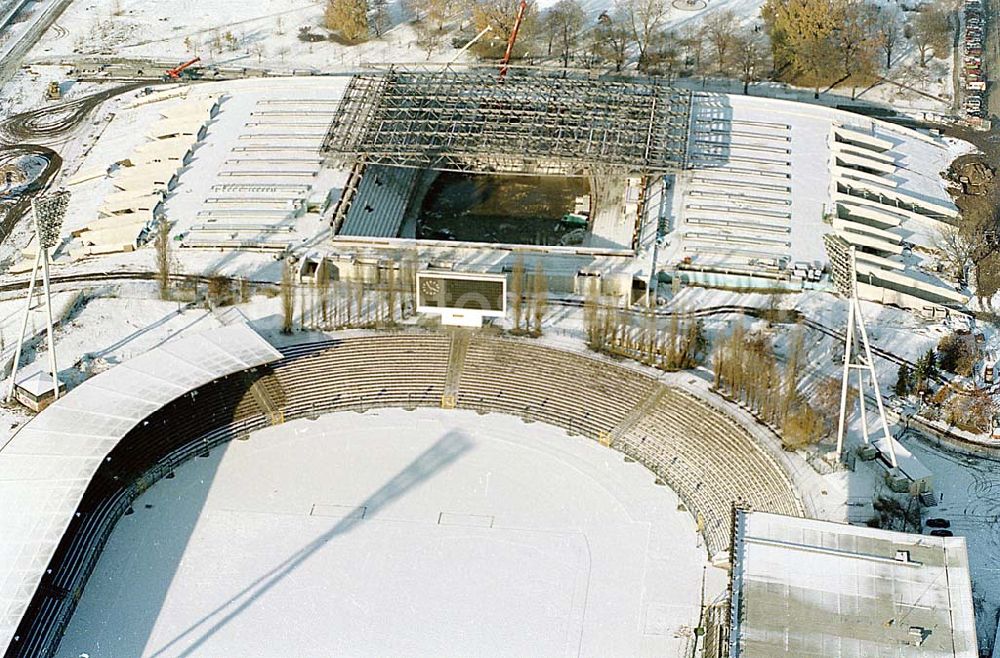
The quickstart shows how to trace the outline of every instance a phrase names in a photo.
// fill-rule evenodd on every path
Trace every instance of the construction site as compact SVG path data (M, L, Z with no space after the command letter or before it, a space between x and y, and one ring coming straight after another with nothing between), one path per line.
M514 68L500 77L493 69L391 70L351 79L323 147L329 163L352 170L334 217L334 236L385 238L441 238L459 241L633 249L638 232L645 176L683 170L691 96L655 80L618 82ZM441 224L441 213L469 216L456 227ZM420 221L436 214L436 222ZM465 207L454 205L461 197Z
M689 75L686 54L665 75L635 43L610 62L606 41L572 52L573 29L517 40L566 7L518 2L502 32L496 20L428 32L435 18L391 3L371 37L354 39L316 23L332 5L264 0L261 17L228 0L215 7L51 0L7 7L0 1L0 81L0 143L0 649L4 658L111 656L410 656L437 655L749 658L787 656L979 658L1000 651L1000 461L1000 331L992 233L974 245L966 227L990 222L999 190L989 118L944 122L937 109L904 115L852 92L769 85L751 70L727 82ZM673 30L721 16L722 31L757 33L741 19L760 11L721 0L722 8L692 2L663 6ZM617 35L624 5L581 8L579 36ZM953 79L941 77L917 94L936 109ZM985 14L964 12L981 22L953 29L981 40ZM79 33L89 11L97 37Z

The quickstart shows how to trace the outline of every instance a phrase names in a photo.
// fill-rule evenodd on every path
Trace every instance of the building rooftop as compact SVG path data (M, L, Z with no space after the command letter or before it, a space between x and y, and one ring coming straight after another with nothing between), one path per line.
M759 512L737 511L734 534L730 652L732 658L772 658L777 655L834 658L902 658L951 657L976 658L978 654L965 538L918 535Z
M52 557L98 467L120 440L153 411L187 392L223 376L278 359L280 354L247 325L232 325L215 330L178 338L83 382L27 423L0 450L0 535L0 648L9 646Z

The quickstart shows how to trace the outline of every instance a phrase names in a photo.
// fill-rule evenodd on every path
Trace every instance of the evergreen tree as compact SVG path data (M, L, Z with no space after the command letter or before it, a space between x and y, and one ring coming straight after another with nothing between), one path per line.
M916 384L916 391L921 392L927 389L927 382L937 376L937 365L935 353L933 349L929 349L926 353L919 358L915 366L914 377Z
M927 379L935 379L939 373L936 353L933 348L929 348L924 357L926 364L926 375Z
M893 389L895 394L900 397L906 397L911 392L911 379L912 375L910 369L907 364L901 364L898 370L897 380Z

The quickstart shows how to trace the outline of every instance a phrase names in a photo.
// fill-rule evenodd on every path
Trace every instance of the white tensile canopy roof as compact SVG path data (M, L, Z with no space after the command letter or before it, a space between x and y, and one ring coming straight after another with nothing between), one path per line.
M189 391L224 376L279 359L282 355L246 324L238 324L179 338L89 379L44 410L0 448L0 574L0 647L7 648L85 491L104 458L131 429L156 410Z
M182 160L192 146L194 140L188 136L180 136L146 142L135 149L136 160L141 163L154 162L168 160Z
M192 115L182 115L172 118L162 119L154 123L151 128L147 131L147 136L154 138L161 138L168 137L172 135L186 135L195 136L205 124L208 120L203 116L194 114Z

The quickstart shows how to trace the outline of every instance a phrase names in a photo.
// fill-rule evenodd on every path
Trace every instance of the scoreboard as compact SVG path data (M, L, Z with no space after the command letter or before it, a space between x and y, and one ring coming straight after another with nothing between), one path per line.
M418 273L416 283L418 312L440 314L445 324L459 324L465 326L480 326L484 317L503 317L506 313L506 276L502 274L475 274L447 272L423 271Z

